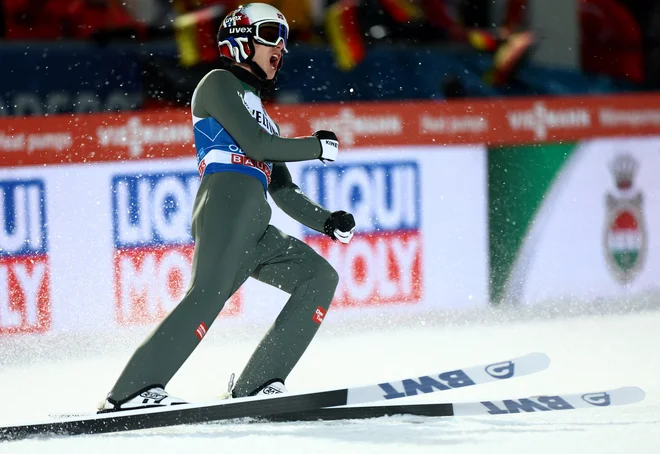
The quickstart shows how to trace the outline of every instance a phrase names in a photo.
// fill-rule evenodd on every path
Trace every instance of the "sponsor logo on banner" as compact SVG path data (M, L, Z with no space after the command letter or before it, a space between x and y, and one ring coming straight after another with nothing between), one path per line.
M488 118L481 115L445 116L436 116L425 113L420 116L419 123L420 133L425 134L478 134L487 132L489 128Z
M598 113L601 126L607 128L623 126L637 128L644 126L651 126L656 127L660 126L660 109L619 109L610 107L608 108L601 108Z
M190 230L192 208L200 181L197 172L184 173L120 175L113 178L112 185L113 216L115 300L117 321L124 325L145 324L159 321L179 303L190 282L194 245ZM221 314L234 315L240 313L240 297L237 293L225 306Z
M139 157L145 155L145 148L149 148L153 146L192 143L194 139L192 129L188 123L176 123L172 122L163 124L160 123L152 124L142 122L139 116L133 116L128 119L124 125L103 126L97 127L96 133L99 144L104 147L128 147L130 157Z
M31 134L21 133L14 135L7 135L2 131L0 131L0 152L17 152L30 154L36 152L44 150L55 150L55 152L61 152L67 150L72 147L73 143L71 132L53 133L35 133Z
M611 168L616 186L616 192L606 194L606 222L604 234L604 246L608 266L614 277L622 284L626 284L632 281L639 273L643 266L645 258L647 245L647 236L643 214L643 197L642 193L634 189L634 178L638 165L634 158L627 154L621 154L616 157L612 163Z
M534 132L536 140L545 140L548 136L549 131L555 129L589 129L592 125L591 111L587 108L561 108L554 109L548 108L544 102L536 102L531 109L525 110L517 110L507 111L506 115L510 128L514 131L529 130Z
M356 220L356 233L349 245L335 242L326 236L309 229L304 230L305 241L330 262L340 272L340 281L335 296L334 306L367 306L385 304L415 303L421 299L423 282L421 269L422 257L420 173L417 162L411 161L398 161L389 163L361 163L327 166L316 165L303 168L301 176L303 190L314 200L318 200L330 210L343 210L351 212Z
M344 106L322 105L307 107L281 105L273 108L283 137L301 136L318 129L340 131L340 146L367 147L388 145L487 144L513 144L586 139L595 137L657 135L660 122L660 95L645 94L598 97L570 97L559 99L551 97L506 100L501 102L481 101L442 103L423 101ZM18 118L6 118L0 128L0 166L106 162L134 157L155 159L189 157L194 141L189 109L172 109L165 112L149 113L127 112L69 116L47 116L35 121ZM63 152L72 148L79 147L63 159ZM277 130L268 123L264 126L271 132ZM247 107L252 112L257 106L248 102ZM263 121L264 116L259 113L257 120Z
M341 131L340 142L349 145L354 145L356 137L367 136L392 135L398 136L403 134L403 118L399 115L395 114L381 115L362 115L356 114L354 110L349 108L345 108L340 110L339 114L333 117L327 116L310 119L311 130L324 130Z
M43 180L13 180L0 182L0 334L9 334L46 331L51 327L50 279L46 229L45 191Z

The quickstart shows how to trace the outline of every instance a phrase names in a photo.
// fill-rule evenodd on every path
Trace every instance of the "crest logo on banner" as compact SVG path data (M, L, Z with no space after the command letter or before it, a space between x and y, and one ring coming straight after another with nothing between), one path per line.
M637 161L631 156L627 154L619 154L610 165L615 180L616 190L606 195L606 222L604 234L604 247L608 266L614 277L623 285L633 281L644 265L648 241L643 214L643 194L634 188L634 180L638 167Z

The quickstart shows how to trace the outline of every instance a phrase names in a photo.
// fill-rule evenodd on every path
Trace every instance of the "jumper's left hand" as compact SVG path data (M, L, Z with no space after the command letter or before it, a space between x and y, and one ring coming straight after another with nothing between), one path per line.
M336 241L337 240L345 244L349 243L354 234L355 228L355 221L353 215L344 211L334 211L326 221L324 227L324 233Z

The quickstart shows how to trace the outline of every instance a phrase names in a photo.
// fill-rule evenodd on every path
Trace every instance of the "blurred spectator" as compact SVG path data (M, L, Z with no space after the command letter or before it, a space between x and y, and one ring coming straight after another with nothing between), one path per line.
M129 37L133 35L144 38L146 34L146 30L143 24L134 19L123 6L121 0L73 0L67 2L68 6L64 20L64 37L75 39L101 38L105 40L115 37Z
M606 74L619 79L625 79L639 84L643 83L643 55L641 31L639 25L627 8L615 0L580 0L581 51L581 61L582 69L590 72Z
M169 26L174 15L171 0L124 0L123 5L132 17L139 22L151 27L162 27Z
M466 97L467 93L465 87L458 76L450 76L440 82L440 88L441 92L444 99L461 99Z
M328 7L326 22L327 35L339 68L346 71L353 69L364 58L368 44L381 40L388 42L429 42L450 41L467 43L477 51L495 54L493 66L486 74L487 80L494 84L506 83L534 43L534 37L530 32L523 30L516 30L509 24L504 28L492 30L475 20L470 19L473 11L486 9L485 3L466 0L341 0Z
M310 41L314 35L314 29L313 2L308 0L261 0L265 3L270 4L280 10L287 19L290 30L290 39L293 41Z
M645 78L645 85L649 88L660 88L660 1L656 0L620 0L623 5L627 8L636 20L640 27L642 36L642 44L644 56Z
M63 38L73 39L105 38L119 34L127 36L144 35L144 28L141 23L132 18L119 0L5 0L5 38L19 40L51 40Z
M4 38L5 36L6 15L5 10L5 5L3 1L0 1L0 38Z
M653 88L660 89L660 2L654 2L648 13L648 22L645 28L645 42L646 82L648 87Z
M5 38L21 40L28 39L53 40L62 37L62 21L66 13L68 2L64 1L42 0L4 0L5 14Z
M313 33L314 23L314 12L319 6L318 4L319 0L260 0L260 2L270 4L280 10L286 16L290 29L290 38L293 40L301 40L305 41L310 39ZM233 0L173 0L174 11L178 15L200 11L213 6L219 6L227 13L244 3L248 3L248 1Z
M326 30L338 67L345 71L353 69L364 58L368 45L380 40L388 42L434 41L468 42L475 50L494 54L492 67L484 74L486 81L496 86L507 83L533 48L536 38L527 28L528 0L511 0L507 2L504 21L498 28L475 27L466 18L467 0L339 0L327 9ZM641 28L628 9L619 0L578 0L581 35L581 66L584 71L606 75L640 84L644 79L644 59ZM649 26L646 41L649 54L660 56L660 28ZM660 8L660 2L649 0L621 0L638 4L651 2L654 6L648 6L644 9L647 21L651 22L650 11ZM647 57L647 68L655 67L655 75L660 71L660 63L654 63L659 59ZM660 23L660 13L657 13L656 25Z
M581 48L581 66L584 71L608 75L612 77L638 83L643 82L643 61L642 38L639 25L627 8L619 0L578 0ZM524 22L528 5L528 0L509 0L508 9L508 17L505 22L504 31L514 29Z
M180 15L192 12L199 11L212 6L219 6L228 11L232 10L242 2L235 0L171 0L172 6L176 15Z

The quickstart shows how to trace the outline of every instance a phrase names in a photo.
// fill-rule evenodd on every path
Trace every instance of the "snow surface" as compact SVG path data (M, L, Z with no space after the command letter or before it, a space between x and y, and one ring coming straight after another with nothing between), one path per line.
M553 359L549 370L536 375L482 386L411 398L407 402L500 399L542 394L596 391L637 384L648 393L644 402L626 407L500 416L425 419L418 417L394 417L363 421L253 424L245 423L225 423L168 428L116 434L26 440L0 444L0 453L169 453L198 452L251 453L438 453L467 454L501 453L660 453L660 311L624 315L592 316L504 323L421 324L393 329L362 329L360 334L349 334L324 327L288 380L290 390L305 391L368 383L506 359L533 351L543 351ZM0 425L41 418L51 412L88 411L105 395L144 332L112 340L76 338L37 340L30 338L0 344ZM212 331L168 387L171 393L193 400L207 400L223 392L230 372L239 372L257 342L260 329L249 335L231 337Z

